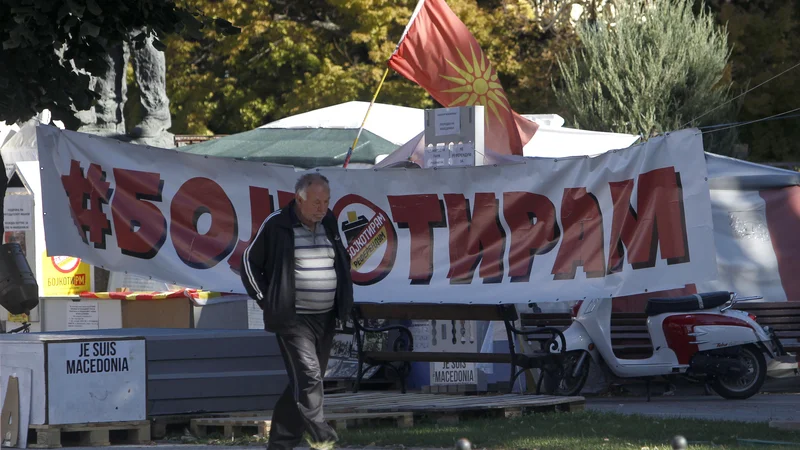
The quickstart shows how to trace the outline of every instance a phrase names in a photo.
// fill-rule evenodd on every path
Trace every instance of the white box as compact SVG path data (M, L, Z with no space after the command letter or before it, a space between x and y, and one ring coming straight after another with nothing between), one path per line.
M448 167L463 167L483 165L484 159L485 138L484 107L480 105L446 108L426 109L424 134L425 142L423 168Z
M54 425L146 420L146 352L144 337L105 337L99 334L94 335L73 333L53 334L30 333L26 334L0 335L0 359L2 366L31 369L32 373L31 425Z
M122 300L110 299L84 299L77 297L40 297L42 331L53 332L107 329L113 329L122 328Z

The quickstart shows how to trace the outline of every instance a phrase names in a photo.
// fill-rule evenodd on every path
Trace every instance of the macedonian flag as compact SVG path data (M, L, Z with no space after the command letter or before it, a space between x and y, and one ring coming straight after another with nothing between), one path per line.
M538 127L536 123L522 117L512 110L495 70L470 32L443 0L420 0L398 46L389 61L389 66L402 75L423 87L438 102L446 107L483 105L485 113L485 146L496 153L522 155L523 146L531 139Z

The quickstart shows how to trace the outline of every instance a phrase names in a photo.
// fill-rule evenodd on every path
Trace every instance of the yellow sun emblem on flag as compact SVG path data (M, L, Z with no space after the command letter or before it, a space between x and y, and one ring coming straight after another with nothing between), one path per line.
M504 121L497 107L502 108L509 113L508 102L501 85L498 81L498 77L492 66L480 49L477 57L471 44L472 62L467 59L458 48L456 49L463 64L463 68L446 58L446 62L462 77L439 75L443 78L460 86L442 91L446 93L461 93L463 94L451 102L447 107L481 105L489 108L502 125ZM484 116L487 123L489 115Z

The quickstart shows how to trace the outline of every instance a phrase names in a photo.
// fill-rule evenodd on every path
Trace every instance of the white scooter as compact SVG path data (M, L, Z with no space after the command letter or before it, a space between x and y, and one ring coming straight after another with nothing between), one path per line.
M682 297L649 299L646 306L647 326L654 353L646 359L620 359L613 352L610 334L612 303L610 298L583 301L574 314L572 325L563 332L566 348L560 373L543 372L544 390L559 395L578 395L585 383L589 373L590 358L598 364L604 362L613 374L621 378L643 378L648 381L648 401L650 396L649 380L656 376L667 377L677 375L703 380L718 394L727 399L745 399L757 393L764 382L768 368L765 356L781 360L797 373L797 363L792 355L790 359L771 329L758 324L754 315L731 308L738 302L759 299L763 297L738 298L736 293L724 292L712 292ZM561 351L551 346L551 351Z

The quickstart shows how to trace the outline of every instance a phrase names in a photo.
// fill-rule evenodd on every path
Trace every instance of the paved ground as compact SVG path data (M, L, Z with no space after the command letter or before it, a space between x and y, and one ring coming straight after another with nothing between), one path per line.
M725 400L718 396L666 396L652 397L649 404L644 397L587 398L587 409L598 411L609 411L630 414L641 414L653 416L676 416L715 420L733 420L747 422L768 422L774 420L791 420L800 421L800 394L760 394L745 400Z

